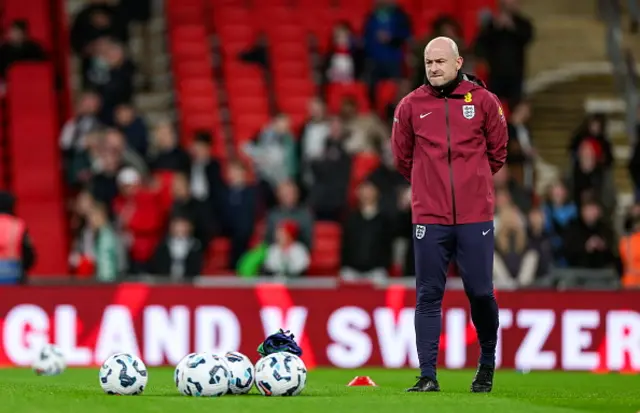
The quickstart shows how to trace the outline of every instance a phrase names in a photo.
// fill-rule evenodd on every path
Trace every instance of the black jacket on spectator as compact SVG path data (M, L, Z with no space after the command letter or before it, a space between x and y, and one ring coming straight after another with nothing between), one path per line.
M169 248L168 240L164 239L157 248L149 263L150 273L161 276L171 276L172 261ZM202 246L196 239L192 239L189 251L184 264L184 279L190 279L201 274L204 261L204 252Z
M118 7L103 4L101 5L89 5L82 9L75 17L70 32L70 37L71 45L75 53L79 55L84 55L84 49L91 43L101 37L109 37L125 43L128 39L128 28L127 23L119 11ZM103 13L108 16L110 23L104 27L96 27L91 20L94 13Z
M180 172L190 176L191 162L189 155L181 147L177 146L170 150L163 152L159 152L153 157L148 162L151 170L155 171L158 170L164 170Z
M95 200L105 204L109 208L111 208L112 202L118 194L118 187L116 177L115 175L110 175L101 173L93 176L90 182L90 191Z
M319 216L336 214L344 210L347 204L347 198L350 178L351 166L351 159L344 149L340 141L329 139L327 141L324 158L311 163L311 168L313 179L313 185L310 189L309 194L309 202L312 209Z
M582 220L578 220L569 225L564 234L564 242L565 256L570 267L597 269L608 267L614 265L614 257L612 251L614 238L611 230L604 222L599 222L593 226L589 227ZM587 252L585 245L588 239L593 235L601 237L605 242L607 247L604 251L599 251Z
M379 212L373 217L368 219L359 211L355 211L348 217L344 230L342 242L342 259L341 263L342 267L348 267L358 271L369 271L378 268L390 269L391 261L391 253L393 236L391 220L383 214Z
M31 40L26 40L19 46L8 43L0 44L0 77L4 78L9 67L14 63L28 61L40 61L45 60L46 56L44 51L39 44Z
M125 60L121 66L113 68L109 70L109 79L106 83L93 85L103 100L99 118L102 122L109 125L113 125L113 114L117 105L124 103L131 102L133 98L134 90L134 83L135 67L131 60Z
M584 172L577 166L575 166L572 178L571 185L573 192L573 198L578 206L582 205L583 199L586 192L591 192L596 201L600 203L604 203L602 196L604 192L605 179L603 167L599 166L589 172Z
M229 187L225 189L224 202L225 208L223 226L225 234L231 238L230 268L236 268L237 263L241 256L247 251L255 226L255 220L257 211L258 197L258 192L256 186L247 186L240 188Z
M214 221L211 212L201 203L192 199L184 201L177 200L173 202L171 213L172 216L180 216L185 217L192 223L194 236L203 246L207 246L214 233Z
M640 189L640 144L636 143L634 149L633 154L628 166L630 174L632 180L636 190ZM640 126L637 131L639 132L638 136L640 136Z
M382 213L383 213L390 217L394 217L398 211L398 198L400 189L405 188L407 185L406 181L397 171L382 164L371 173L367 179L377 187L380 195L379 205Z

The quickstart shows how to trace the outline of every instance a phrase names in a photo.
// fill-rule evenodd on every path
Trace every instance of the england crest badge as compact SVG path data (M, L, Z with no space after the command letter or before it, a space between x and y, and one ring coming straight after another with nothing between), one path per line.
M426 232L426 227L423 225L416 225L416 234L415 234L417 239L421 239L425 236Z
M472 119L475 115L475 105L463 105L462 108L463 116L467 119Z

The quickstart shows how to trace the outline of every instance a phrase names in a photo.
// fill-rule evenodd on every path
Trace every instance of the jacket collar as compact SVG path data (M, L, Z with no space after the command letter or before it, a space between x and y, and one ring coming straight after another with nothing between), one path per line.
M471 75L465 74L461 71L459 71L455 79L440 87L435 87L430 84L426 78L423 87L428 93L434 96L441 98L447 97L452 98L462 98L467 93L484 86L483 82Z

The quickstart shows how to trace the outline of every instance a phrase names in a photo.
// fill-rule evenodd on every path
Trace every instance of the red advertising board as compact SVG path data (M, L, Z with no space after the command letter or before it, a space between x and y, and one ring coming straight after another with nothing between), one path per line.
M126 351L140 355L149 366L175 364L190 351L241 351L256 360L256 348L265 336L282 327L293 331L304 350L303 360L310 366L329 366L352 368L363 366L414 367L418 365L415 346L414 319L415 291L399 285L380 290L370 287L345 287L333 289L287 288L281 285L265 284L247 288L206 288L187 286L152 286L140 284L124 284L116 286L32 287L0 287L0 365L29 365L34 349L47 342L55 342L65 350L69 364L79 366L98 365L113 352ZM506 368L540 369L640 371L640 292L571 292L520 291L499 293L500 317L500 334L497 357L500 366ZM441 343L440 365L447 368L475 367L478 349L465 295L462 291L448 291L445 297Z

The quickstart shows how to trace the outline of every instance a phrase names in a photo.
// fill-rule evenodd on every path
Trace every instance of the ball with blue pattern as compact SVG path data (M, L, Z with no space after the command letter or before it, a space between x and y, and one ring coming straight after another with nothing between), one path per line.
M184 375L184 371L186 368L186 363L195 356L198 354L194 352L189 354L181 359L177 365L174 371L174 382L178 391L179 392L184 395L188 395L187 390L185 384Z
M125 353L119 353L113 355L106 360L101 367L99 373L99 378L100 384L105 393L112 395L137 395L142 394L147 384L148 378L147 368L141 359L136 356Z
M259 360L256 365L255 382L256 386L261 394L268 397L275 396L297 396L303 391L306 385L307 375L307 370L303 361L297 356L293 354L285 352L271 354Z
M205 352L196 355L189 359L186 363L182 378L184 381L185 395L197 397L219 397L225 395L229 390L231 375L230 370L225 358L214 354Z
M32 368L35 373L40 376L53 376L61 374L66 369L66 361L63 352L59 346L52 344L46 344L36 352L32 364Z
M231 376L230 380L229 393L238 395L248 393L254 385L255 370L254 366L250 359L245 355L239 352L227 352L224 356L229 367Z

